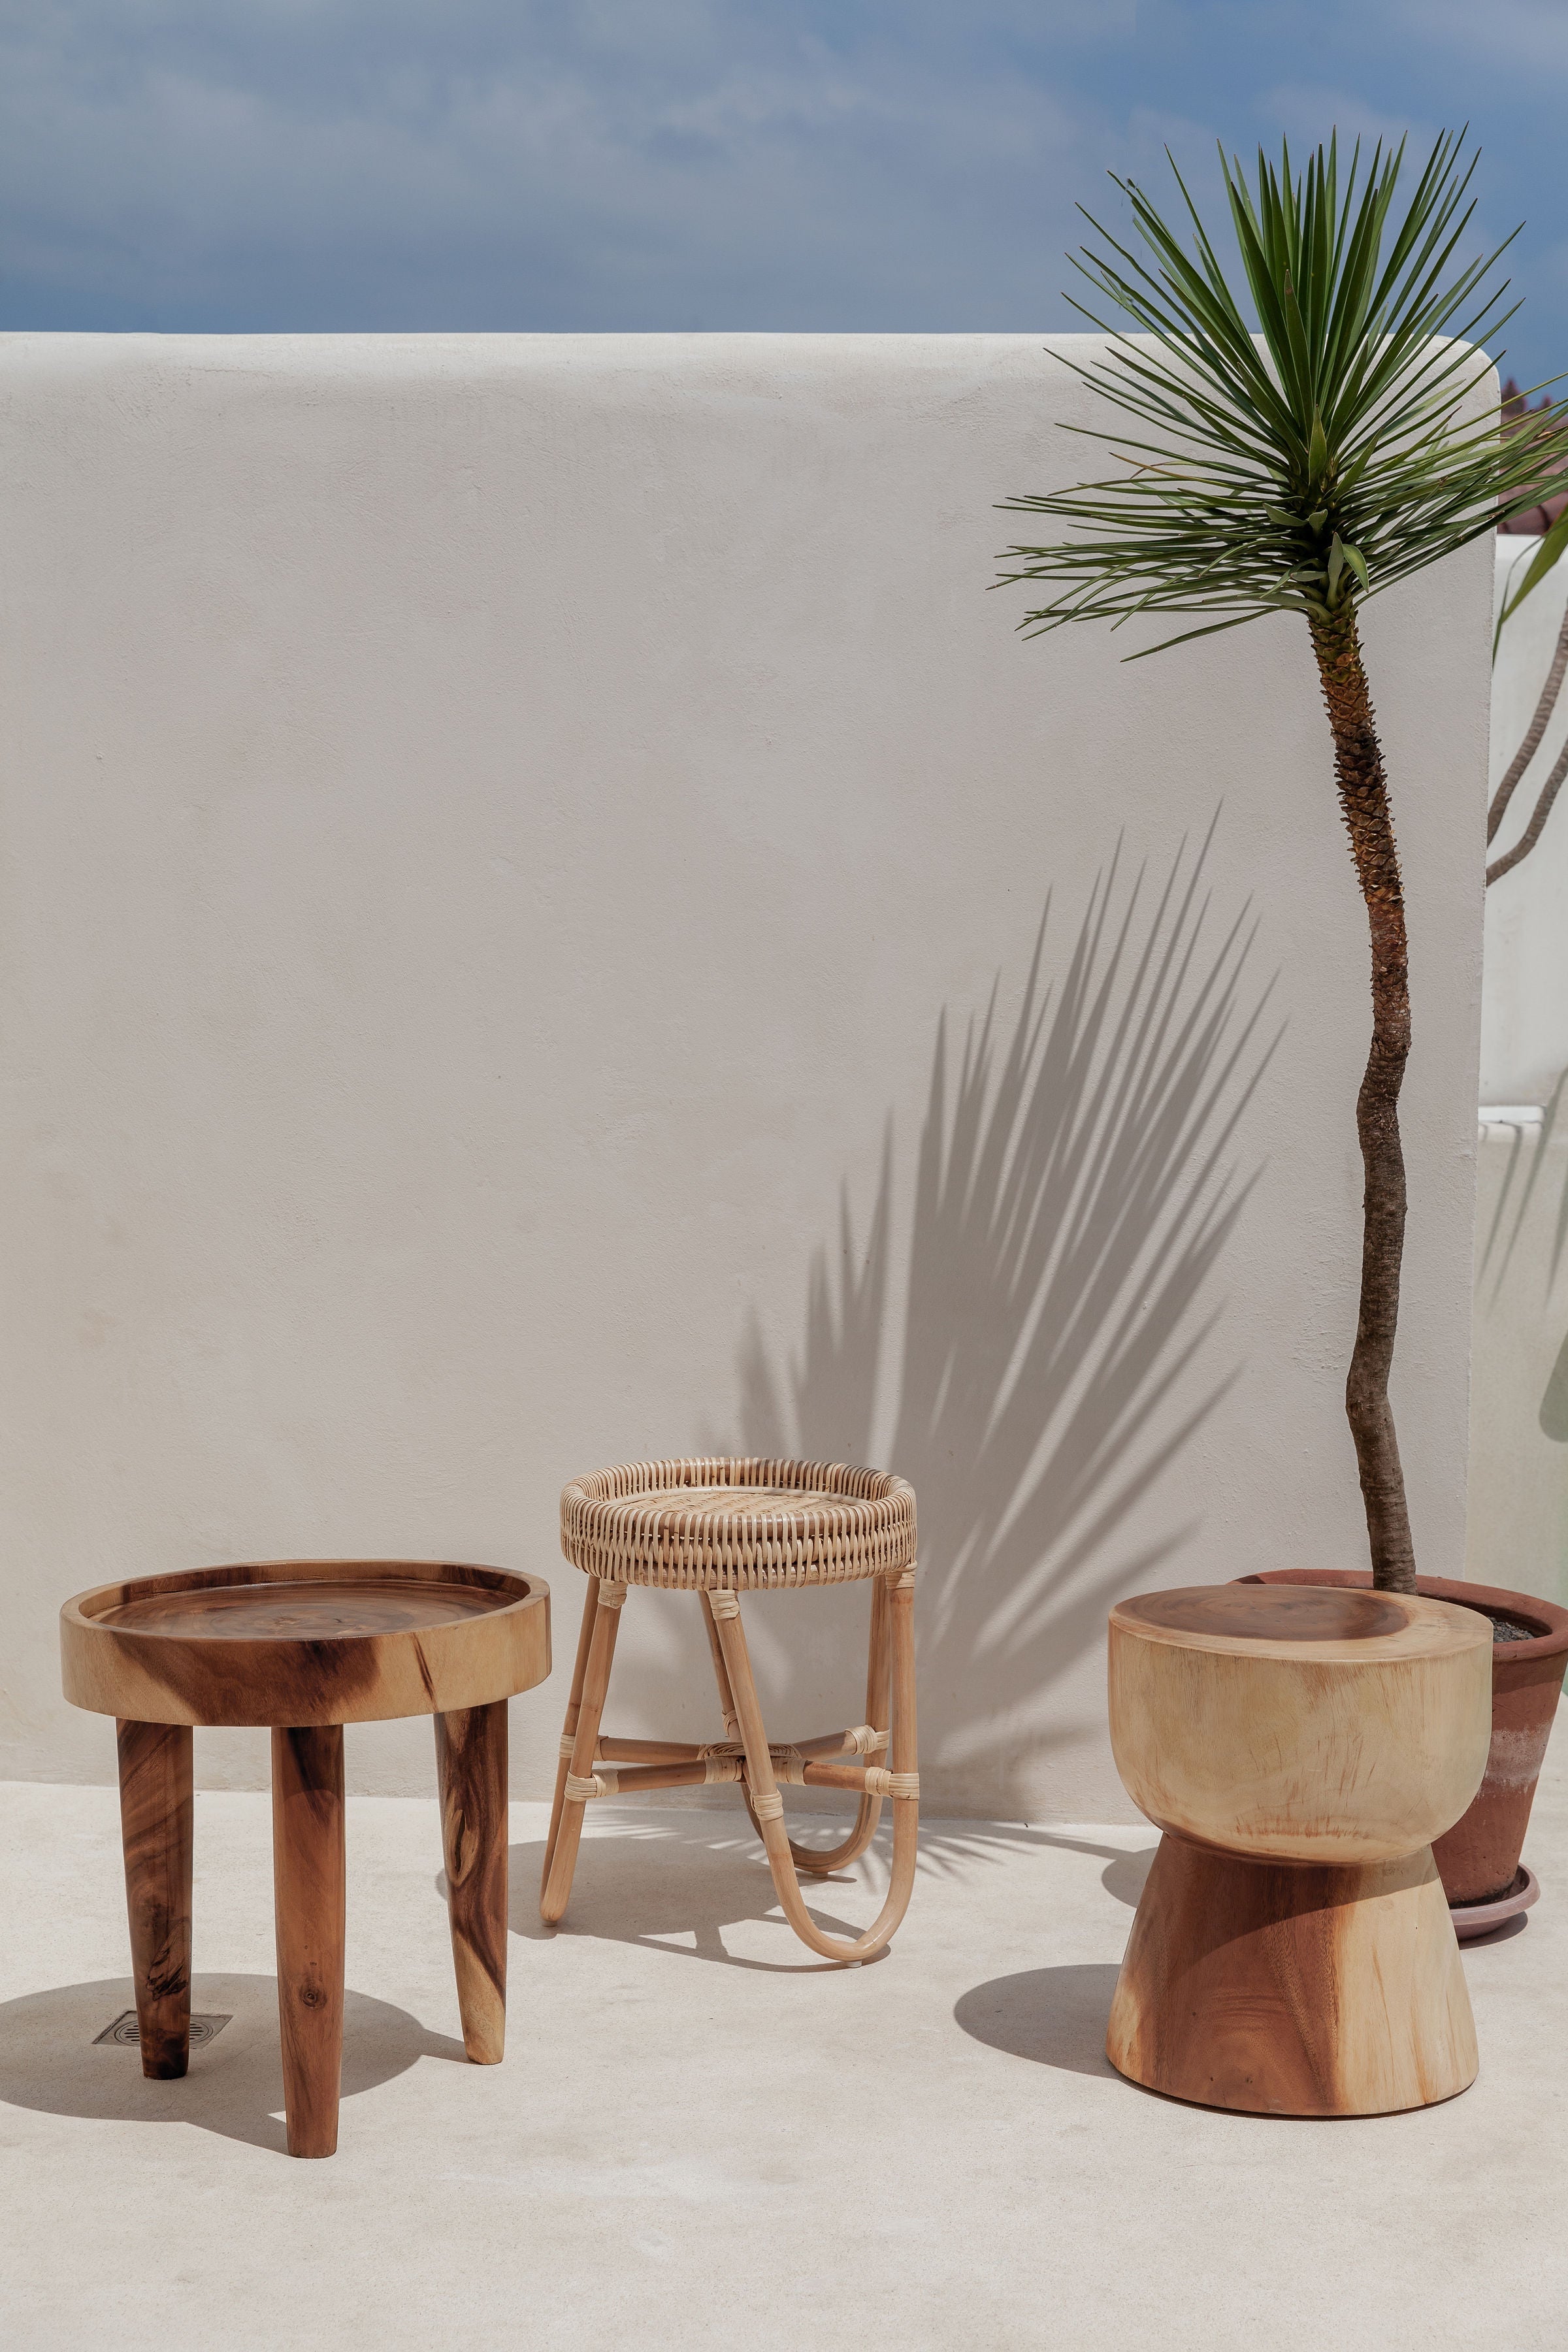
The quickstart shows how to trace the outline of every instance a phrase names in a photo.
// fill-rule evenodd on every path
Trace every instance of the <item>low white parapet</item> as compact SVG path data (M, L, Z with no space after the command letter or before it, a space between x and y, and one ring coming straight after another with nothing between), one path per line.
M5 862L0 1046L9 1281L0 1351L6 1618L0 1774L110 1777L112 1740L59 1700L54 1612L94 1581L227 1559L384 1554L515 1562L553 1579L557 1657L570 1666L582 1580L552 1559L561 1484L607 1462L727 1447L871 1459L913 1481L921 1519L922 1783L933 1811L1097 1819L1125 1808L1105 1740L1102 1633L1110 1601L1147 1586L1366 1556L1342 1397L1362 1249L1354 1101L1368 1042L1368 947L1305 627L1286 615L1126 667L1138 637L1086 628L1025 644L1022 593L989 593L998 551L1032 526L995 505L1107 462L1071 425L1104 422L1069 367L1095 338L716 336L11 336L0 343ZM1455 1573L1463 1519L1480 919L1476 812L1485 759L1492 553L1484 541L1368 609L1366 637L1410 903L1416 1044L1402 1107L1412 1198L1395 1399L1423 1565ZM861 1595L755 1604L763 1704L784 1723L852 1718ZM646 1595L626 1609L614 1729L715 1738L705 1645ZM355 1786L426 1791L429 1733L419 1724L350 1741ZM512 1709L519 1792L552 1785L562 1704L554 1692ZM261 1779L266 1747L236 1732L197 1743L208 1778Z

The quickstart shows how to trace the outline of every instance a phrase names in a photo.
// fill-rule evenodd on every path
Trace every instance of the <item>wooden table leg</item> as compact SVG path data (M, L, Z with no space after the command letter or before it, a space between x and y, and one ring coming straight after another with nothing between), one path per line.
M193 1742L191 1727L120 1719L117 1727L123 1855L142 2074L153 2079L182 2078L188 2069L193 1855Z
M504 2053L508 1918L508 1704L504 1701L434 1716L450 1931L465 2048L470 2060L479 2063L500 2063Z
M343 2013L345 1908L344 1791L342 1728L335 1727L272 1729L274 1872L279 1999L289 2153L297 2157L329 2157L336 2151Z

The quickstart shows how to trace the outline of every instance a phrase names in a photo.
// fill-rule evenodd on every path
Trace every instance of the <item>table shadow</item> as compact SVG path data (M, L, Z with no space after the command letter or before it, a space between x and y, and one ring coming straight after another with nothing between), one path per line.
M964 1992L953 2008L954 2021L971 2037L998 2051L1061 2071L1120 2080L1105 2053L1105 2038L1112 1995L1120 1970L1116 1963L1090 1963L1041 1968L988 1980Z
M193 2051L187 2075L176 2081L151 2081L143 2077L136 2047L95 2042L95 2037L135 2002L129 1977L54 1987L0 2004L0 2102L38 2112L93 2120L184 2123L278 2154L286 2154L276 1979L266 1975L203 1973L193 1981L193 2010L227 2015L230 2021L209 2042ZM425 2055L467 2063L462 2042L434 2032L394 2005L349 1989L346 1993L342 2094L345 2100L395 2078Z

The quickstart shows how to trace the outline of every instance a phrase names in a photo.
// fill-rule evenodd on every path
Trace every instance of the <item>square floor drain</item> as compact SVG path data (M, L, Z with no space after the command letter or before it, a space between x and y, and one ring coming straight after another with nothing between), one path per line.
M140 2037L136 2011L132 2009L121 2013L115 2021L94 2038L94 2045L110 2044L140 2048ZM190 2046L194 2050L209 2042L231 2020L231 2014L192 2014L190 2021Z

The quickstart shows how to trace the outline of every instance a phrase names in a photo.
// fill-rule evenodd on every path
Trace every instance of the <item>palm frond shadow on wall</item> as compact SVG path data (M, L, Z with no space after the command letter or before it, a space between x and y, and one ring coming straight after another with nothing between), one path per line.
M1163 882L1126 874L1121 850L1096 882L1065 969L1047 978L1054 927L1047 901L1019 1011L1005 1036L993 1003L953 1050L945 1009L937 1027L900 1296L889 1263L896 1170L890 1126L865 1244L857 1248L847 1186L841 1197L837 1267L821 1246L807 1273L804 1343L793 1362L777 1359L753 1319L741 1347L739 1429L710 1433L712 1451L889 1462L916 1486L921 1523L921 1750L936 1809L1006 1813L1026 1808L1031 1767L1064 1736L1041 1699L1100 1634L1109 1601L1147 1581L1197 1530L1195 1518L1133 1536L1128 1523L1241 1373L1213 1346L1225 1307L1214 1277L1262 1166L1238 1167L1236 1150L1247 1108L1282 1032L1263 1033L1272 983L1255 985L1250 910L1222 918L1205 877L1214 826L1194 856L1184 842Z

